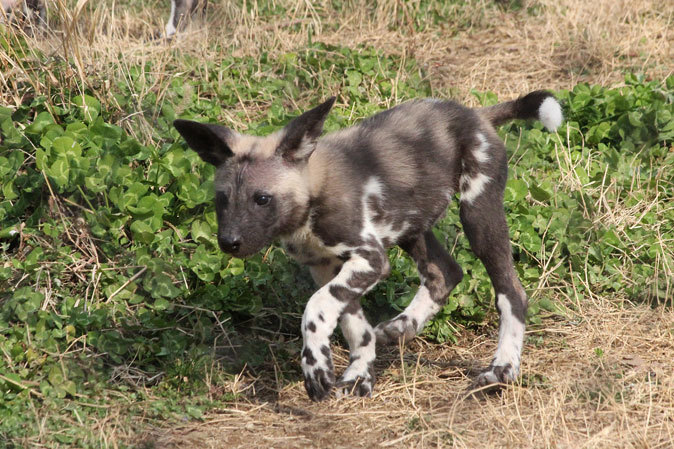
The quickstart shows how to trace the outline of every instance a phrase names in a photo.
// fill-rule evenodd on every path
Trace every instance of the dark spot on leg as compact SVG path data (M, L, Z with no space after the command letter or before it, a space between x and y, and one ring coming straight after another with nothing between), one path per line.
M347 285L352 288L362 291L364 291L371 286L373 282L376 282L377 276L375 272L371 271L367 271L365 272L354 272L348 280Z
M384 267L388 262L386 254L381 254L380 252L363 249L360 249L355 252L363 258L368 261L369 265L377 276L386 274ZM379 246L375 240L373 247L374 246Z
M367 329L362 336L362 341L360 346L365 347L363 346L367 346L371 341L372 339L372 335L371 334Z
M358 355L350 355L349 362L349 364L351 364L356 361L360 359L360 356Z
M316 326L314 322L312 321L310 321L307 325L307 329L312 332L316 332Z
M368 372L372 380L372 382L373 384L376 378L373 363L371 362L369 363L368 364Z
M305 377L305 387L310 398L314 401L321 401L328 396L335 382L334 375L331 371L326 372L325 370L319 368L314 371L312 377Z
M302 352L302 357L306 359L306 364L310 366L313 366L316 362L316 360L313 355L312 351L308 348L304 348Z
M361 307L360 303L357 298L349 302L342 313L347 314L355 315L359 313L361 309Z
M331 285L329 291L332 295L336 298L344 302L352 300L354 297L358 297L359 295L348 288L342 286L336 285Z
M412 320L412 325L415 331L417 329L418 323L416 319L414 317Z
M322 313L319 313L318 318L321 322L325 322L325 321L324 317Z
M509 379L508 378L512 369L512 368L509 362L505 365L501 366L497 366L493 368L494 373L499 381L500 382L506 383Z
M325 345L324 344L321 348L321 352L325 357L326 359L326 363L328 367L332 372L333 368L333 364L329 347Z

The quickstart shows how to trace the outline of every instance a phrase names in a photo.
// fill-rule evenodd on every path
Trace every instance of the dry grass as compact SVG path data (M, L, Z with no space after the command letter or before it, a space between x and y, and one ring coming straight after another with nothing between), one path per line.
M73 62L73 71L55 82L99 90L112 80L129 79L128 69L133 64L152 61L155 72L167 74L145 89L164 93L173 77L162 69L170 63L178 65L178 72L194 72L194 76L205 76L197 66L181 67L174 48L210 61L220 61L223 55L256 56L266 52L272 57L306 46L310 33L314 41L355 47L361 45L373 46L385 52L417 58L440 96L451 96L468 103L475 103L469 90L492 91L503 97L512 97L536 88L567 89L580 82L604 85L620 85L626 72L639 72L656 79L663 79L672 72L674 32L674 3L655 0L528 0L521 11L495 8L483 0L474 0L463 6L445 6L448 22L436 23L417 19L425 16L420 2L388 1L372 7L366 0L352 0L339 10L326 1L281 0L271 3L285 6L288 12L282 15L263 14L257 1L247 2L248 8L229 2L214 2L206 22L196 24L170 45L153 40L166 18L168 2L152 1L130 8L127 2L92 2L88 0L73 1L55 0L51 3L53 30L46 37L31 38L31 45L50 55L68 56ZM0 77L0 101L6 104L18 103L21 98L11 95L18 80L35 78L28 67L10 52L0 60L6 75ZM50 91L50 85L35 86L37 94ZM424 25L421 31L414 31L415 18ZM241 103L228 108L246 108Z
M160 448L196 447L229 448L264 447L286 448L303 447L376 447L545 448L670 448L674 442L674 377L669 363L674 353L674 311L602 301L583 305L574 316L545 318L542 325L528 331L528 343L524 352L522 382L493 395L472 396L467 394L475 361L487 364L495 340L492 336L465 331L456 346L431 345L419 339L402 352L391 350L380 355L378 384L373 399L340 398L317 404L308 401L301 382L284 385L274 397L249 393L265 382L259 379L249 384L240 379L230 388L246 390L230 408L208 415L201 423L192 423L176 428L156 429L142 439ZM345 357L338 357L342 368Z

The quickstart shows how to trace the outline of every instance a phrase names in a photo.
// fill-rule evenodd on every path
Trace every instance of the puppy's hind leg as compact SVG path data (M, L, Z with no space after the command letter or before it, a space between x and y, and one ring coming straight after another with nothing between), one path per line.
M491 279L496 295L496 306L500 314L499 336L497 349L493 359L487 370L480 374L476 381L476 386L513 382L518 377L525 329L525 320L528 300L525 292L518 278L514 267L508 230L503 207L503 194L506 176L497 176L485 182L481 181L479 192L471 185L481 178L475 177L465 180L460 208L460 217L466 234L473 250L483 263Z
M422 281L418 291L412 301L402 313L390 320L380 323L376 328L377 342L381 344L394 344L401 340L403 341L410 340L422 330L427 322L443 307L449 294L461 280L463 276L461 268L458 264L444 249L435 237L432 231L428 230L415 241L407 242L400 245L415 260Z

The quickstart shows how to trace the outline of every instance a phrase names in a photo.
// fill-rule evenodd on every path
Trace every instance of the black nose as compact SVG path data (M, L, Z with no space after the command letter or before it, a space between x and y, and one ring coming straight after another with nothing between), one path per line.
M218 241L221 249L225 252L230 253L235 253L239 250L241 243L240 237L234 236L225 236L223 237L219 237Z

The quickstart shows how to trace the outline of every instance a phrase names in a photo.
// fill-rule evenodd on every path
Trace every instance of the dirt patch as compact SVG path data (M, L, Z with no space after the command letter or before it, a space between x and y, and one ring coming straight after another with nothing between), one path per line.
M475 369L488 363L495 341L495 336L464 331L457 345L433 345L418 339L402 351L396 349L384 350L379 356L377 391L371 399L335 398L316 405L309 400L300 381L287 385L280 390L276 401L264 401L245 394L229 408L207 416L203 421L176 428L156 429L143 439L158 448L198 447L225 448L273 447L278 448L321 447L484 447L563 448L670 447L674 442L674 378L670 363L674 354L674 311L633 305L615 306L607 302L590 304L574 316L563 319L551 316L527 332L528 339L524 351L521 382L494 394L469 395L467 390ZM337 349L338 370L345 368L345 353Z

